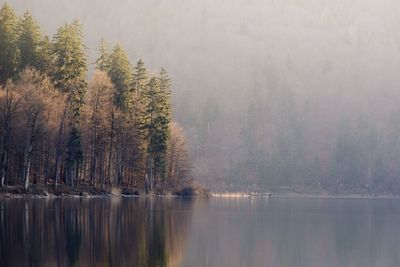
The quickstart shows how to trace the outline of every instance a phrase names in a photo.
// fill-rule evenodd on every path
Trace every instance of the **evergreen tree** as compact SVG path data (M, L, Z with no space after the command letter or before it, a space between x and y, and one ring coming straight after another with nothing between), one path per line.
M68 109L70 116L69 126L71 130L69 135L69 139L67 147L67 180L70 185L76 185L77 178L82 159L82 148L80 130L81 110L84 103L84 98L87 86L86 81L86 75L87 67L86 62L85 47L83 43L83 38L82 27L76 19L74 22L59 28L53 40L53 49L54 65L52 71L52 78L56 86L61 92L65 92L68 96Z
M102 38L100 42L100 47L98 50L99 56L96 61L95 63L96 65L96 69L101 71L106 72L109 70L110 64L109 59L110 61L110 57L108 49L108 45L106 41Z
M17 17L14 11L8 4L4 4L0 11L0 83L4 83L11 78L15 78L18 72L19 58L19 50L17 46L17 35L18 37L17 28L18 23Z
M52 59L53 61L52 54L52 45L50 41L48 36L44 36L40 42L39 48L37 53L37 57L36 68L43 73L49 75L52 71Z
M40 29L37 23L34 19L29 11L26 11L23 15L19 22L18 29L18 37L17 44L20 52L20 56L19 69L22 70L27 66L31 66L37 68L40 60L39 55L39 48L41 44L42 38L41 34Z
M64 25L58 29L56 35L54 36L53 45L54 69L52 73L52 77L56 85L61 91L69 93L71 89L67 84L72 81L77 81L81 82L85 80L87 69L86 56L85 52L86 48L83 43L83 36L82 27L76 19L73 23Z
M126 104L127 96L131 80L132 68L126 53L120 45L116 45L110 55L109 62L109 68L108 73L116 89L114 98L115 104L118 108L122 109L126 109Z
M67 177L66 182L71 186L73 186L77 184L78 175L79 169L82 163L83 159L83 154L81 140L80 132L77 128L76 126L72 126L67 146L67 157L66 161L67 165Z
M146 111L146 100L145 94L148 88L147 85L148 81L146 68L143 61L140 59L135 67L132 79L132 84L129 92L128 101L128 118L130 126L133 130L132 150L134 151L133 162L133 169L137 176L143 177L146 173L146 155L148 143L148 133L146 126L149 114Z
M165 70L161 69L160 77L153 77L150 79L146 93L147 102L146 111L149 118L146 127L148 131L149 144L148 145L148 171L151 177L155 177L156 181L162 180L163 182L165 177L166 164L167 144L170 137L171 108L170 99L170 80Z
M143 60L140 59L135 67L132 80L132 91L137 95L141 95L145 91L147 84L148 80L147 75L147 71L144 64Z
M55 85L60 91L68 93L69 104L73 112L72 117L75 123L79 120L80 110L83 104L83 100L86 89L86 75L87 69L85 49L86 49L83 43L83 38L82 27L76 19L72 24L67 24L64 26L59 28L54 38L53 45L54 68L52 71L52 77L55 83Z
M127 155L128 145L128 133L134 132L134 129L128 128L127 121L127 101L131 80L132 68L126 53L120 45L116 45L109 57L108 64L108 74L115 88L113 98L115 109L111 109L110 130L110 139L108 155L108 179L111 183L111 172L112 174L111 162L114 162L114 168L117 179L117 183L121 184L123 180L123 175L126 165L125 163L129 160ZM129 144L129 148L133 145Z
M148 96L146 99L146 95L148 88L148 84L147 71L143 61L139 60L134 70L132 81L132 85L129 92L128 103L129 112L133 117L134 126L139 130L144 130L146 124L148 119L148 114L146 111L146 106L148 103Z
M171 80L168 75L165 69L161 68L160 74L159 78L160 84L159 92L157 100L157 110L158 108L157 116L155 121L157 125L157 142L158 151L157 156L155 159L155 166L157 171L161 176L163 179L165 175L165 168L166 164L165 159L167 151L167 144L171 134L170 131L170 123L172 120L172 116L171 93L172 95L171 86Z

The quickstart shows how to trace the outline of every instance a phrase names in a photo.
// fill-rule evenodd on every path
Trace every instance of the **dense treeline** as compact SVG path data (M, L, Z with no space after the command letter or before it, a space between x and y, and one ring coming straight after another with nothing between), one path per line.
M250 94L248 105L241 108L241 113L232 115L224 109L223 104L215 101L210 101L198 110L192 110L188 107L184 107L178 118L183 124L192 138L194 164L202 167L196 168L196 175L208 186L213 185L216 190L227 191L266 191L312 193L345 194L353 193L362 194L400 194L400 167L398 163L400 154L400 133L399 128L400 108L390 105L377 109L376 104L381 96L375 96L368 101L356 99L364 105L360 107L353 96L348 100L342 100L338 103L331 97L332 104L319 102L315 95L306 96L297 94L294 89L271 87L254 89ZM351 107L344 105L345 101L353 103ZM328 105L336 106L333 113ZM393 103L400 98L393 97Z
M26 189L31 184L65 184L71 186L82 184L106 186L112 185L137 188L146 191L175 189L188 180L190 168L186 143L182 129L172 121L171 102L171 81L165 69L156 74L149 72L141 59L133 66L123 48L119 44L109 49L105 41L101 41L98 58L95 64L95 71L88 83L87 79L88 65L82 27L77 20L60 27L52 38L43 35L38 24L29 12L24 13L22 17L18 17L9 5L5 3L0 11L0 130L0 175L2 188L8 184L24 184Z

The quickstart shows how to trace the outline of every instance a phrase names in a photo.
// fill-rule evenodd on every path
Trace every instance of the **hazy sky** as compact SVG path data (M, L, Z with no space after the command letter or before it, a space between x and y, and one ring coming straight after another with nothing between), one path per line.
M30 9L48 34L53 34L58 26L77 17L83 22L91 62L101 36L113 43L121 42L135 63L141 57L151 69L156 70L163 65L171 73L177 93L188 90L199 96L210 95L228 103L237 103L237 96L241 96L255 87L288 85L301 92L317 90L350 90L363 87L374 89L385 86L399 85L400 61L400 2L395 0L278 0L119 0L82 1L78 0L15 0L10 2L20 15L26 9Z

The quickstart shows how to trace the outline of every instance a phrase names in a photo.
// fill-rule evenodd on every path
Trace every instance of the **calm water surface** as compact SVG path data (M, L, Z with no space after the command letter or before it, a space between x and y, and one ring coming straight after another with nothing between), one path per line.
M0 266L131 266L238 267L262 266L281 267L369 267L400 267L400 199L329 199L307 198L274 198L270 199L256 198L235 199L215 198L208 200L125 198L94 198L88 199L62 199L0 200Z

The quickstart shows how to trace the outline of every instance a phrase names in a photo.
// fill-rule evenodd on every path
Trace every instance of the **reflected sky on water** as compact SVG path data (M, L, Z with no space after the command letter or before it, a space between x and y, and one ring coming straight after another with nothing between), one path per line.
M241 198L237 199L215 198L208 200L191 200L176 198L66 198L62 199L14 199L0 200L0 266L102 266L197 267L246 267L258 266L285 267L357 267L395 267L400 266L400 204L398 199L329 199L307 198Z

